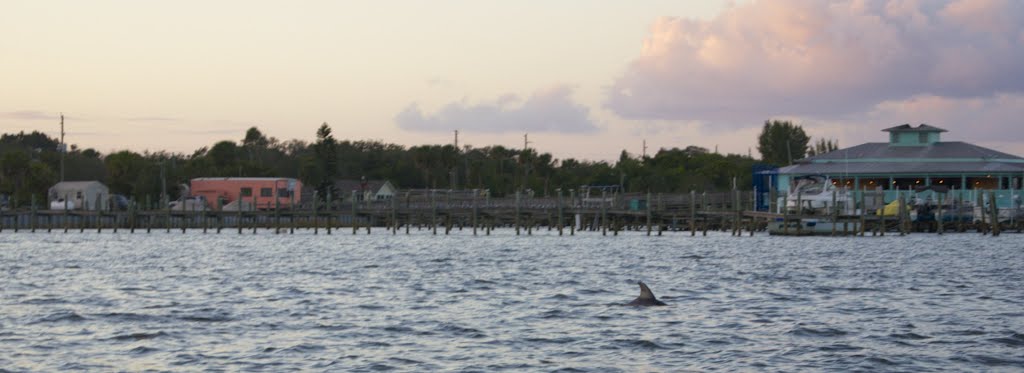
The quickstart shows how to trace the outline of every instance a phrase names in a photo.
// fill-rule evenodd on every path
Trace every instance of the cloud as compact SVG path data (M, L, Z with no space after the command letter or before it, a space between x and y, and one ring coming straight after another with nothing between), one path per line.
M433 88L449 88L455 86L455 81L437 76L429 78L426 81L427 86Z
M731 7L710 21L667 17L655 21L639 55L611 85L604 106L626 119L701 120L726 129L754 125L767 118L785 115L817 118L856 117L890 104L931 97L964 104L980 99L1006 97L1024 92L1024 2L1011 0L774 0L756 0Z
M0 113L0 118L16 120L60 120L60 113L50 113L33 110L20 110L18 111L6 112Z
M138 117L133 117L125 118L124 120L135 122L161 122L178 121L181 119L172 117L152 116L142 116Z
M502 95L493 101L469 105L464 102L449 103L435 113L425 113L415 104L410 105L396 115L395 120L399 128L415 131L436 132L447 132L455 130L486 133L523 132L589 133L598 131L598 127L589 117L589 109L571 100L572 89L567 86L557 86L552 88L535 92L524 101L511 94Z
M944 136L944 140L968 139L972 141L993 142L1024 141L1024 131L1020 130L1024 116L1024 94L999 94L991 97L969 98L951 98L932 95L916 96L908 99L887 101L878 104L868 115L874 122L897 123L924 123L951 130L951 135Z

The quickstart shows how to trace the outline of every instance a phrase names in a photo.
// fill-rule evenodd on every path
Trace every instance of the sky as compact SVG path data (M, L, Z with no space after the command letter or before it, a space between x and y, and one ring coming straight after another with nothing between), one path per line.
M542 1L453 0L299 1L0 1L0 133L38 130L57 137L60 113L65 113L66 142L106 153L122 150L189 153L222 140L240 141L250 126L280 140L313 141L319 124L327 122L339 139L375 140L406 145L453 143L456 129L460 145L529 147L561 157L614 161L622 150L653 155L658 149L697 145L723 153L756 154L756 137L766 119L793 120L814 138L836 139L842 147L887 140L880 130L904 123L925 123L949 130L943 140L969 142L1024 156L1024 2L1013 0L654 0L616 1L578 0Z

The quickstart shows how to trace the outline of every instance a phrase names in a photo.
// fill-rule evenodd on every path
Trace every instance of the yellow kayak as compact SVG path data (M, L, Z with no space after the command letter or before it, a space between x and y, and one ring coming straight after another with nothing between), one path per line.
M889 203L882 208L877 210L876 214L880 216L891 217L897 216L899 208L899 201L898 199ZM908 203L907 208L909 212L910 207Z

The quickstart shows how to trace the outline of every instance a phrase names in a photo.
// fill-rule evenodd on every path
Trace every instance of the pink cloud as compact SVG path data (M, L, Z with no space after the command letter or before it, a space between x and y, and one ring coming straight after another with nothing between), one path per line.
M930 95L917 96L902 100L886 101L878 104L867 116L871 122L892 123L926 123L952 131L946 138L967 141L1024 141L1024 133L1020 130L1024 116L1024 94L999 94L991 97L961 98L953 98Z
M521 131L572 133L586 133L598 131L598 126L590 119L588 108L573 101L571 97L572 87L560 85L554 87L537 91L524 100L512 94L505 94L490 102L471 104L460 102L449 103L434 113L425 113L415 104L410 105L396 115L396 122L400 128L413 131L440 132L459 130L470 132L495 133Z
M705 21L682 18L663 18L656 21L638 56L611 86L604 106L623 117L633 119L702 120L725 127L756 125L765 118L784 115L826 118L864 114L882 103L900 101L923 96L948 97L950 101L1024 92L1024 2L993 0L948 1L884 0L756 0L729 8L714 19Z

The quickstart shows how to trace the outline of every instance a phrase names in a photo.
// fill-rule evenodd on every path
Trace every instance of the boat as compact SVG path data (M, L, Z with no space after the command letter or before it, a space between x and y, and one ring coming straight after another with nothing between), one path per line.
M50 210L74 210L76 207L74 200L67 200L65 205L65 198L59 198L50 202Z
M772 235L832 235L834 226L835 234L852 234L860 231L860 222L856 221L834 222L828 219L806 218L785 222L780 218L768 223L767 229L769 234Z
M832 213L833 203L839 207L839 212L846 215L856 213L854 193L846 188L838 188L828 177L821 175L809 175L794 178L792 184L793 186L786 197L785 205L788 213L801 215L814 214L819 214L823 215Z

